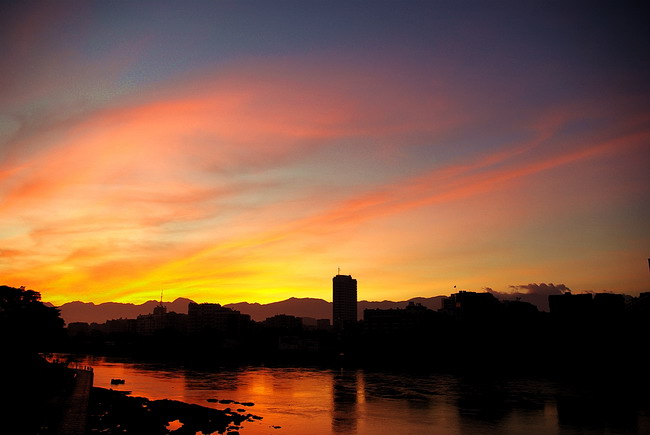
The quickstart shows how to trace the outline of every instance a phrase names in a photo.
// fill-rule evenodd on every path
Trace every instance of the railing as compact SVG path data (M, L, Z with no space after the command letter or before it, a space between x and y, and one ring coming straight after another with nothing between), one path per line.
M92 366L84 365L79 363L73 362L67 362L67 367L73 369L82 370L86 371L93 372L93 368Z
M71 369L81 370L86 371L93 372L93 367L76 362L65 359L60 358L57 356L49 354L42 354L43 358L50 363L59 365L64 366Z

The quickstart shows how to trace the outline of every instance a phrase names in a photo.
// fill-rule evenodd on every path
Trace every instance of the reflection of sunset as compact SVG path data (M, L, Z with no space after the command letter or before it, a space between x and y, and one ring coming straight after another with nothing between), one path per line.
M126 359L97 357L87 357L82 363L93 364L95 376L94 386L132 392L129 394L156 400L166 398L218 409L245 409L247 413L263 416L263 420L245 423L246 433L263 433L271 425L278 425L294 433L327 433L329 429L319 432L317 428L330 428L330 401L323 399L332 395L332 376L326 373L309 369L284 369L279 371L269 369L198 371L186 369L179 366L141 363L135 364ZM112 378L125 379L125 384L116 386L109 383ZM300 411L292 410L300 402ZM220 399L227 403L217 403ZM247 406L251 401L254 406ZM210 402L206 399L217 399Z
M447 435L462 433L523 433L532 429L545 433L558 431L558 413L555 398L562 393L554 382L516 377L495 382L484 378L485 385L476 384L464 377L446 374L424 374L370 371L366 370L266 367L199 370L173 364L151 363L136 363L128 359L96 357L81 361L94 365L96 385L107 388L111 377L124 376L126 384L116 389L132 391L131 395L153 399L168 398L217 409L242 409L263 419L243 422L242 434L273 434L276 428L285 433L324 435L346 434L371 435L379 433L433 433ZM506 401L513 406L502 409L504 397L491 396L496 388L508 393ZM486 420L476 417L477 412L486 412L493 418ZM526 398L522 408L516 407L517 398Z
M144 373L133 364L113 363L103 362L106 360L102 357L89 357L84 362L95 367L94 374L94 386L124 391L131 391L131 395L136 396L140 396L155 400L167 398L175 400L184 400L185 397L184 388L185 383L182 377L174 375L165 376L164 372L156 372ZM111 384L111 379L125 379L125 384L115 385Z

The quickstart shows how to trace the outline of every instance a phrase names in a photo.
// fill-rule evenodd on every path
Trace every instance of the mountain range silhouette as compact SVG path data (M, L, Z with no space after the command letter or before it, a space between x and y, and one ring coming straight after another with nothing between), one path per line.
M90 302L73 301L59 306L61 316L67 324L75 322L103 323L109 320L121 318L135 318L139 315L152 313L154 308L161 302L153 300L140 304L109 302L97 304ZM322 299L310 298L292 298L285 300L266 304L242 302L222 305L249 315L254 321L261 321L278 314L292 315L298 317L310 317L318 319L331 319L332 313L332 303ZM378 308L385 309L406 307L409 302L419 303L428 308L435 310L440 309L445 296L428 297L418 297L403 301L358 301L358 317L362 319L364 310ZM195 301L185 298L178 298L171 302L163 302L169 312L187 313L189 303Z

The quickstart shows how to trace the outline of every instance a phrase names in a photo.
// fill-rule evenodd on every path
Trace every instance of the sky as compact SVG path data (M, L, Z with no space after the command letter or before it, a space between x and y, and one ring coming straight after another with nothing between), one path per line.
M3 2L0 12L0 284L39 290L44 301L129 302L186 297L201 302L271 302L293 297L331 298L331 278L339 271L358 279L359 300L392 300L447 295L458 290L509 292L546 287L582 292L617 292L635 295L650 290L650 33L642 2L561 1L81 1Z

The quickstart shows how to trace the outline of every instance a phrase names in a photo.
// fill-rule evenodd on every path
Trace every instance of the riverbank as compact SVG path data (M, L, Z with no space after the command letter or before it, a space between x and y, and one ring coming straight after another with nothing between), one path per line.
M37 354L16 352L10 354L11 358L4 359L1 364L3 379L2 386L3 404L0 408L0 418L2 422L2 432L25 435L34 434L58 434L59 430L66 407L66 403L70 397L76 385L74 371L62 365L49 363Z
M122 391L93 387L93 371L68 368L65 364L48 362L41 357L34 355L3 363L2 371L6 378L3 384L4 403L0 410L2 421L2 433L29 435L80 435L98 433L116 434L127 433L152 435L167 434L173 429L175 434L216 433L226 433L236 435L243 422L263 419L242 409L251 403L231 402L239 407L235 410L228 409L220 410L173 400L152 400L142 397L133 397Z

